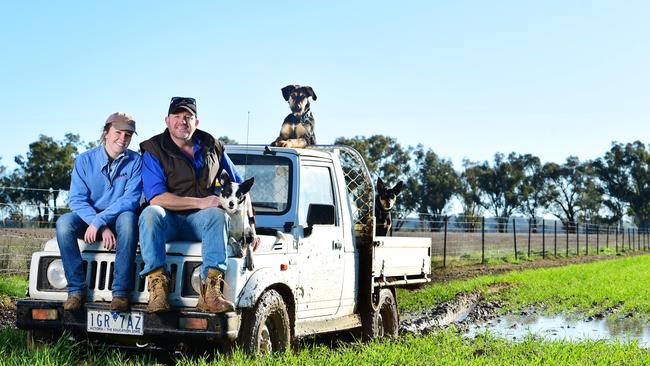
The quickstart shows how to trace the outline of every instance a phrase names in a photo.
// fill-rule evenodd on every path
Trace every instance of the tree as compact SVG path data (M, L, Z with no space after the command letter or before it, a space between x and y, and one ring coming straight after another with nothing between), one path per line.
M409 176L406 183L406 187L402 200L405 210L410 212L416 211L422 220L429 223L429 229L434 230L438 229L445 209L451 199L460 189L460 181L457 173L453 168L453 163L449 160L442 159L430 149L426 150L420 143L413 152L415 158L414 163L414 173Z
M406 180L410 169L409 164L410 159L409 152L405 149L392 137L381 135L374 135L368 138L361 136L356 136L350 139L342 137L337 138L334 143L338 145L344 145L354 147L362 156L371 174L381 178L386 184L391 186L397 183L398 180Z
M475 174L476 170L466 169L479 164L465 159L464 158L463 163L464 170L459 179L460 183L459 190L457 193L461 206L462 212L459 216L460 226L469 232L474 232L481 220L481 216L483 215L483 208L481 204L479 187L478 186L478 178Z
M218 139L221 143L225 145L226 144L238 144L238 142L236 140L232 139L227 136L220 136Z
M67 133L63 141L56 141L50 137L41 135L37 141L30 144L26 158L20 155L15 158L23 184L29 189L25 190L23 198L36 205L38 212L38 218L39 222L49 221L50 213L57 217L57 206L56 202L59 195L59 190L68 190L70 186L70 181L75 159L78 154L78 149L83 143L78 135Z
M522 167L519 156L513 152L505 159L503 154L499 153L495 154L494 158L494 162L492 166L486 161L480 164L468 165L465 170L465 176L473 176L476 180L476 187L478 188L480 205L491 212L497 218L498 228L499 232L506 232L508 220L510 216L519 205L519 197L516 192L516 188L521 182L524 176Z
M627 208L637 225L642 228L647 228L650 223L650 153L642 142L636 141L632 143L623 144L614 142L610 150L606 152L604 157L597 159L594 163L594 169L602 184L605 197L604 204L613 214L612 219L618 221L622 218Z
M542 165L539 158L530 154L521 155L516 158L516 163L519 164L523 174L523 178L520 184L517 186L516 191L520 205L519 208L520 212L529 218L533 231L536 232L537 228L537 220L540 209L544 208L548 205L548 201L545 196L543 190L545 182L545 177L542 170Z
M569 156L564 164L560 165L556 163L548 163L543 166L543 173L546 178L546 184L544 190L545 199L549 201L549 211L564 223L565 229L571 232L575 230L575 224L581 209L580 205L582 196L586 189L586 185L589 178L587 174L587 169L586 165L580 162L578 158L574 156Z

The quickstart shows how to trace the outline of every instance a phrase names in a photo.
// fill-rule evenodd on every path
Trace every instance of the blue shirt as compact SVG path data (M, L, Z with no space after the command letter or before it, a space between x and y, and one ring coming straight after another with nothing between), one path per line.
M163 193L168 192L167 185L167 179L161 164L153 155L146 151L143 153L143 166L142 170L144 194L147 201L151 201L155 197ZM243 179L236 170L236 168L228 156L224 151L220 161L220 168L218 177L223 169L228 173L232 180L238 183L242 183ZM193 152L193 159L186 157L193 165L198 179L199 172L203 166L203 157L201 154L201 141L195 141Z
M139 206L142 189L141 171L142 167L142 159L135 151L127 150L111 162L103 145L87 151L79 155L75 160L71 181L69 200L69 207L89 225L94 225L97 229L114 223L118 215L125 211L135 211Z

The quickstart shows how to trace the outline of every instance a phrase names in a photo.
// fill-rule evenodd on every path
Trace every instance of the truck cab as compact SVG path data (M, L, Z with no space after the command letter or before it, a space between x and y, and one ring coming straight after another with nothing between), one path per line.
M431 266L431 238L374 237L374 190L369 173L360 155L351 148L339 146L315 146L304 149L270 148L260 145L228 145L225 150L243 177L256 177L251 196L256 213L257 232L261 239L260 247L254 252L255 267L254 271L247 270L243 259L229 254L222 293L237 306L234 312L214 314L197 311L201 257L201 242L167 242L167 267L171 276L169 300L173 311L160 314L147 314L148 291L146 281L138 277L131 298L131 310L127 313L109 312L114 252L104 250L99 243L87 244L79 241L88 288L86 306L77 312L65 312L62 305L68 295L56 239L49 240L42 251L33 254L30 269L28 298L17 302L17 327L28 330L31 338L59 333L66 330L77 337L108 343L179 349L198 342L226 345L236 342L252 353L282 350L291 346L296 339L309 335L357 328L365 338L396 335L399 323L394 287L429 281ZM135 276L144 266L138 252Z

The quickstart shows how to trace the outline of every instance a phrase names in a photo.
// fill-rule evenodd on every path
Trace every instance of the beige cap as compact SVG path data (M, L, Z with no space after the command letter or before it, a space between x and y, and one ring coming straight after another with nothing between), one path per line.
M105 124L112 124L113 127L118 130L127 130L136 133L136 123L132 116L123 112L115 112L108 117Z

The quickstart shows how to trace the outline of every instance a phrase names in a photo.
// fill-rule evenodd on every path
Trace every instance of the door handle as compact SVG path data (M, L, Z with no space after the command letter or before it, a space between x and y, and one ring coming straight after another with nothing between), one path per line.
M343 243L339 240L334 240L333 243L333 248L337 250L338 250L342 249L343 245Z

